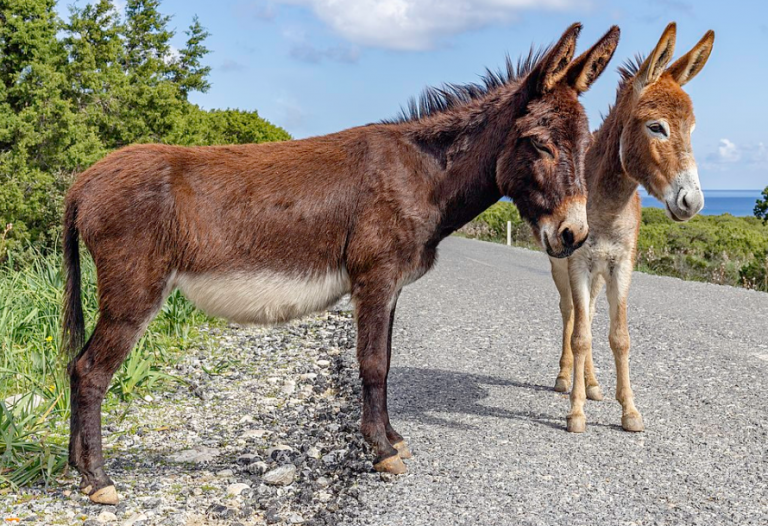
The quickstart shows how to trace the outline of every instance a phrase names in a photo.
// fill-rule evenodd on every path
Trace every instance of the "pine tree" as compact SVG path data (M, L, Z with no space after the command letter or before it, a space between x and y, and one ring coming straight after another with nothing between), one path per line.
M210 68L202 64L209 51L204 44L208 34L196 16L186 33L188 41L177 57L172 57L170 17L160 14L158 0L127 0L125 19L121 21L113 0L96 0L84 6L71 8L66 24L56 15L55 0L0 0L0 226L13 222L2 249L15 252L17 262L24 260L24 251L57 245L63 196L74 175L83 170L111 150L136 142L160 142L191 145L259 142L291 138L283 130L261 119L256 112L230 110L208 112L187 101L190 91L207 91ZM7 256L2 251L0 261Z
M202 60L210 51L205 47L204 42L210 35L200 23L198 17L194 16L192 25L184 32L187 36L186 47L179 52L179 56L174 64L172 78L185 97L192 91L207 92L210 87L207 78L211 70L210 66L202 66Z

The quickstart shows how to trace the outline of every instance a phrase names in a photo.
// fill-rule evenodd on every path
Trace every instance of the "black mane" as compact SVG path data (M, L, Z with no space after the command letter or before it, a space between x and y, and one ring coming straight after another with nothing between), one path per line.
M644 54L637 54L633 58L627 59L618 69L621 78L618 90L621 91L626 85L638 72L646 58Z
M446 112L476 100L503 86L518 82L532 71L547 53L550 48L543 48L536 50L532 48L526 56L520 59L515 63L507 54L504 68L494 71L487 69L480 81L476 83L458 84L448 83L438 87L427 87L420 96L411 98L405 108L401 107L400 114L395 118L381 121L386 124L393 124L417 121L426 117Z
M601 113L601 122L599 129L601 128L607 116L614 109L619 97L629 82L635 77L646 58L646 56L638 53L632 58L625 60L623 64L619 66L618 71L620 78L616 93L616 102L609 105L607 113Z

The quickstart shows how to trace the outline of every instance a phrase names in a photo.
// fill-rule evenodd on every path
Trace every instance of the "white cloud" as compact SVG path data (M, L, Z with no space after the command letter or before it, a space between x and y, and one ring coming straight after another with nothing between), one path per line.
M353 43L366 46L400 50L423 50L433 48L445 38L470 30L494 24L509 22L516 19L521 11L538 9L561 10L588 5L589 0L274 0L276 3L303 6L313 11L316 16L340 36Z
M737 144L727 138L723 138L719 142L716 152L710 153L706 158L705 167L709 169L724 170L731 166L737 165L764 168L768 167L768 146L763 142L741 144Z
M718 147L718 158L719 162L732 163L738 162L741 158L741 151L736 145L736 144L726 138L720 139L720 144Z
M759 142L752 156L752 162L756 164L768 164L768 148L763 142Z

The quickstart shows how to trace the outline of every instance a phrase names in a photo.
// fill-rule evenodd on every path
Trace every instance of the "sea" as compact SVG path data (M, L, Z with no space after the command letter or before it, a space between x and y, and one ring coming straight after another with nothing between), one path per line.
M757 200L762 198L762 190L708 190L704 189L705 205L700 214L705 215L720 215L726 213L736 216L753 216L754 208ZM643 207L664 208L662 203L649 195L643 188L639 188ZM501 201L512 201L505 197Z
M728 213L734 216L752 216L756 201L761 198L762 190L710 190L704 189L705 205L700 214L707 215L717 215ZM643 207L664 208L664 204L647 194L643 188L640 192Z

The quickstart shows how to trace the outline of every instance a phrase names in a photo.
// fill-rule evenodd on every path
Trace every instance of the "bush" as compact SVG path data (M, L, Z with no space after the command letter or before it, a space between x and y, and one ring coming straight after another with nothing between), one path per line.
M664 210L655 208L644 208L638 239L637 270L656 274L673 276L688 280L703 281L768 291L768 226L756 217L735 217L729 214L717 216L697 216L685 223L676 223L667 218ZM530 248L538 248L527 224L523 221L514 205L508 202L498 202L459 231L459 235L502 243L506 243L506 221L512 221L513 244Z

